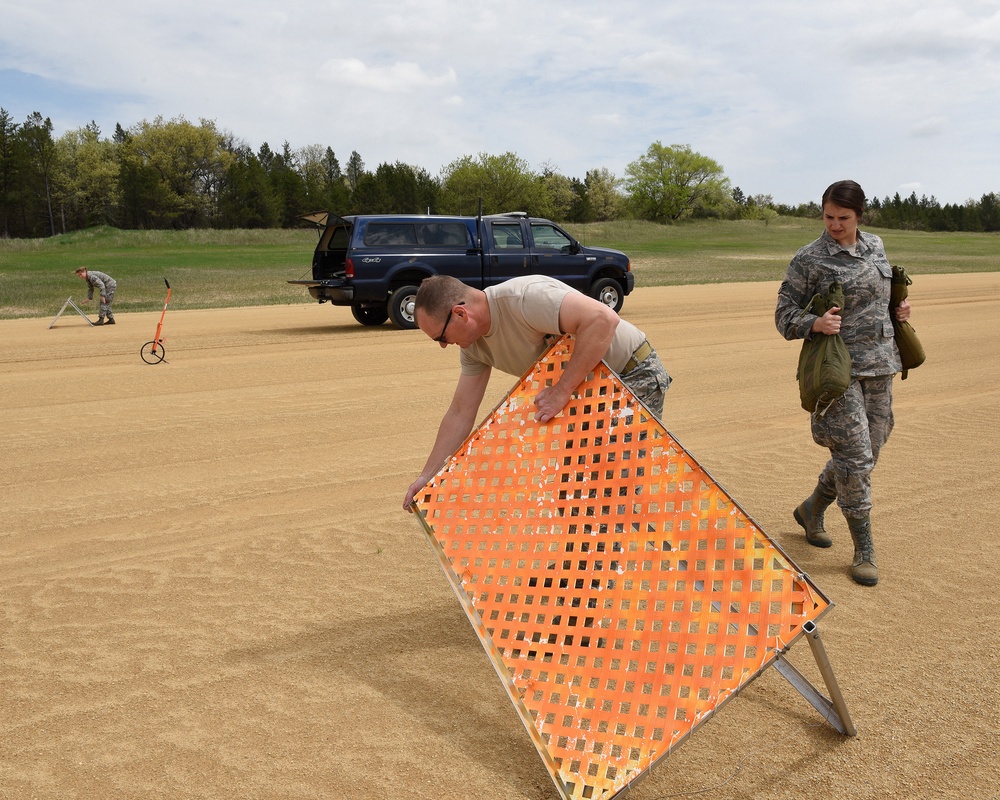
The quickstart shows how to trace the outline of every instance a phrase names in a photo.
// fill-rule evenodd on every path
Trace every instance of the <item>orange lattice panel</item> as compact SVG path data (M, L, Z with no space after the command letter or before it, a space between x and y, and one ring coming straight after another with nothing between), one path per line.
M830 606L828 600L603 363L580 387L563 414L543 425L534 421L533 397L554 379L571 355L572 339L564 336L534 366L417 497L418 514L445 572L563 798L614 798L669 752L722 704L758 675Z

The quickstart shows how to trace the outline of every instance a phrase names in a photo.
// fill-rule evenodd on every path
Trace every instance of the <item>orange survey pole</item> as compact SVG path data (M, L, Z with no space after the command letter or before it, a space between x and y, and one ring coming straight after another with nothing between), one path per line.
M141 356L146 363L154 364L162 362L165 357L165 349L162 343L162 330L165 316L169 302L171 293L170 285L167 279L163 279L167 288L167 293L162 312L156 330L155 335L153 340L144 344L140 351Z

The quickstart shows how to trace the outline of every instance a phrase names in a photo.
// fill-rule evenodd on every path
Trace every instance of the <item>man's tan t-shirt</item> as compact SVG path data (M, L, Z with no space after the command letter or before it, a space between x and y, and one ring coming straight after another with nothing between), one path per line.
M552 277L531 275L512 279L485 289L491 316L491 327L487 334L461 352L461 370L463 375L477 375L489 366L516 376L522 376L562 332L559 327L559 309L566 294L576 290ZM620 319L611 344L603 359L614 371L620 373L631 355L645 341L645 335L631 323Z

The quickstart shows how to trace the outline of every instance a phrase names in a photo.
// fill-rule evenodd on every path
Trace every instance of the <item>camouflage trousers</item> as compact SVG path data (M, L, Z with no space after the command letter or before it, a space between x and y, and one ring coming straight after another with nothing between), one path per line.
M113 302L115 293L115 289L111 289L106 291L103 297L105 298L103 302L99 301L99 317L102 318L106 317L109 319L113 319L113 312L111 306Z
M672 380L658 355L653 350L647 358L627 373L621 375L622 382L631 390L658 419L662 419L664 396Z
M894 425L892 406L892 385L894 375L865 378L854 378L845 394L831 405L824 414L813 413L811 422L813 439L817 444L829 448L832 456L819 476L819 485L827 495L836 495L838 504L846 517L859 518L870 514L871 505L871 474L877 462L881 448L887 440Z

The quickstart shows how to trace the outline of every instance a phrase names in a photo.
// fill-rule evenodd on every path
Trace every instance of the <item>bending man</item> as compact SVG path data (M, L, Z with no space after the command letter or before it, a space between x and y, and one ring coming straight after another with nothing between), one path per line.
M535 399L537 421L546 422L559 414L569 401L573 392L602 359L620 376L625 384L659 418L662 414L664 395L672 379L641 331L617 315L610 307L551 277L532 275L512 279L483 290L475 289L450 276L434 276L423 281L416 298L415 317L418 327L442 348L454 343L461 348L461 373L452 401L442 420L432 451L419 477L409 487L402 506L408 511L415 496L472 431L494 367L520 378L559 335L572 334L575 340L572 356L557 383L540 391Z

